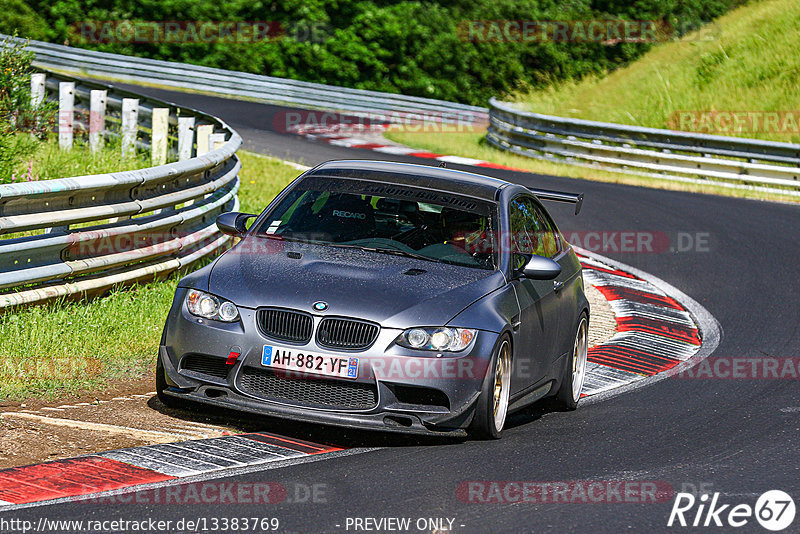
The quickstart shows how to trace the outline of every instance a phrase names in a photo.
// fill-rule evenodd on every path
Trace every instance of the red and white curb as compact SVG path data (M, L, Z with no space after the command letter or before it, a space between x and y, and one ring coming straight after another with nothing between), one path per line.
M298 129L295 133L310 139L348 148L365 149L386 154L415 157L434 160L447 163L474 166L478 167L529 172L522 169L506 166L483 160L458 156L440 154L395 144L377 143L361 137L339 131L335 128L310 128ZM385 130L388 125L371 125L369 132L374 133L380 133Z
M136 447L28 466L0 470L0 505L18 505L93 494L205 474L216 471L248 467L290 460L301 460L311 456L322 455L344 450L340 448L267 433L251 433L192 441Z
M689 311L676 300L651 283L631 273L593 257L580 255L585 282L599 290L608 301L616 318L616 334L608 340L589 349L586 380L584 387L584 396L589 396L635 382L669 370L694 356L702 345L700 331Z

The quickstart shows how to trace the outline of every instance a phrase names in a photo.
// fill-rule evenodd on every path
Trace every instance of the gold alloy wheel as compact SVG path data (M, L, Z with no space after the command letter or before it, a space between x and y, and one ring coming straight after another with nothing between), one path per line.
M573 350L572 367L572 392L573 400L577 402L580 398L586 374L586 369L588 353L588 324L587 320L584 316L580 322L576 336Z
M499 349L497 357L494 378L494 423L496 431L500 432L503 428L507 414L510 389L511 365L511 359L509 342L505 339Z

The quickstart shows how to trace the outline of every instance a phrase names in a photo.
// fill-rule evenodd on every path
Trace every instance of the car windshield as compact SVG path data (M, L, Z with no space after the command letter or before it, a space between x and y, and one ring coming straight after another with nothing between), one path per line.
M256 234L260 236L335 246L360 248L383 253L401 255L439 262L484 269L495 269L497 264L492 227L495 208L492 203L452 194L402 186L354 180L309 178L297 185L266 218Z

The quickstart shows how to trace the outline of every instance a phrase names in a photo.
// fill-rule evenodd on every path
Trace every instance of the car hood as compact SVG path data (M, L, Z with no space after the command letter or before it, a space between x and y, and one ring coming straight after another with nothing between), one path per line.
M391 328L444 325L470 304L503 285L505 279L500 272L451 265L388 254L266 239L251 236L223 255L214 264L209 277L209 291L242 307L251 308L272 306L297 309L318 314L312 307L315 302L324 301L329 305L326 314L359 318L376 322Z

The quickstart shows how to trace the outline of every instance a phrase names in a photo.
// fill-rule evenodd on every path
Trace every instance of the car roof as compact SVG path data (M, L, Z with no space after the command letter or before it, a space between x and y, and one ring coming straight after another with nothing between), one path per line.
M498 191L510 183L506 181L482 175L440 167L394 162L363 160L335 160L323 163L309 171L305 176L324 176L360 179L377 182L397 184L449 192L489 200L496 200Z

